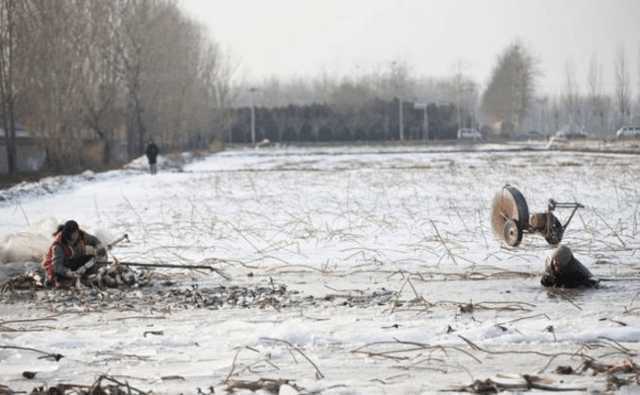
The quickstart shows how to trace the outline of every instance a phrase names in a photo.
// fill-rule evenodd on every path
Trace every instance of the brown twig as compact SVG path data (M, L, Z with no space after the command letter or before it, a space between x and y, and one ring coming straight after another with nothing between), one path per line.
M63 358L64 358L64 356L60 354L49 353L44 351L32 348L26 347L14 346L4 345L0 345L0 349L13 349L29 351L35 352L43 355L37 359L44 359L58 361Z
M301 349L295 346L289 342L285 340L281 339L267 337L263 337L259 339L270 341L282 343L287 345L291 349L297 351L301 355L312 365L315 370L316 374L315 374L317 379L321 379L325 377L322 373L318 367Z
M433 220L430 220L431 223L437 235L438 239L441 243L447 252L449 256L452 260L454 264L458 264L455 258L455 256L450 249L441 235Z
M233 358L231 368L224 381L222 382L227 383L234 373L235 371L237 358L242 350L247 349L254 352L259 353L259 351L251 347L246 346L244 347L238 348Z
M468 339L460 335L457 336L469 345L472 349L483 352L487 354L496 355L508 355L512 354L529 355L536 355L544 357L549 358L547 364L539 371L544 371L550 364L553 360L561 356L578 357L582 358L584 360L592 360L593 358L587 355L577 351L572 353L567 352L553 353L547 353L539 351L531 350L514 350L500 351L490 350L483 348L472 342Z
M394 339L394 341L384 341L369 343L350 351L352 354L363 354L369 356L386 358L400 361L410 359L406 356L396 356L392 354L406 353L415 351L436 350L440 351L446 354L446 350L453 350L465 354L479 364L482 363L477 357L467 351L455 346L430 345L428 344L415 342L405 341ZM412 346L408 348L393 349L386 351L378 352L367 350L370 348L376 346L386 346L389 345L393 345Z
M578 391L583 392L588 389L585 387L556 387L538 383L539 379L535 376L523 375L524 383L504 383L495 381L491 379L480 380L476 380L471 384L466 386L458 387L446 390L441 390L441 392L466 392L478 394L498 393L504 391L516 391L536 389L544 391L555 392L574 392Z

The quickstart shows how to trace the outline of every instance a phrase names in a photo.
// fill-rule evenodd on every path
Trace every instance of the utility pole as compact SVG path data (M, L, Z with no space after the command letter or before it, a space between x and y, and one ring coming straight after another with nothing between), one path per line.
M461 107L461 103L459 90L458 89L457 96L457 116L458 130L462 129L462 122Z
M413 107L414 109L423 110L423 117L422 134L421 138L426 141L428 141L429 137L429 125L428 121L427 104L420 102L416 102L414 98L414 103Z
M428 114L427 107L425 104L424 111L424 129L425 133L424 138L427 142L428 141L430 136L429 135L429 119Z
M255 146L256 142L255 127L255 110L254 95L257 90L255 87L253 87L249 89L251 100L251 141L254 146Z
M404 89L404 83L401 84L400 78L402 78L401 67L396 61L392 61L390 65L390 72L389 76L392 89L393 89L395 94L398 101L398 132L399 140L402 141L404 140L404 132L403 107L402 96Z
M546 135L544 131L545 127L544 126L544 114L546 106L547 100L547 98L539 98L541 99L537 99L538 109L538 132L539 132Z
M464 76L463 71L466 65L462 60L458 60L454 66L455 70L455 74L453 79L455 84L456 104L457 116L458 130L464 127L463 122L463 116L461 108L462 104L462 98L464 87Z
M399 96L398 98L399 108L399 137L400 141L404 141L404 130L403 111L403 105L402 100Z

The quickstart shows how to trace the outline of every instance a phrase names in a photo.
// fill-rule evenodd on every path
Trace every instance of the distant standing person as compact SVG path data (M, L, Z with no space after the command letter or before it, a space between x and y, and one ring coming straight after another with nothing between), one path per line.
M157 158L159 151L159 150L156 144L152 141L150 141L146 148L145 153L148 159L149 166L151 175L152 174L156 174L157 170Z

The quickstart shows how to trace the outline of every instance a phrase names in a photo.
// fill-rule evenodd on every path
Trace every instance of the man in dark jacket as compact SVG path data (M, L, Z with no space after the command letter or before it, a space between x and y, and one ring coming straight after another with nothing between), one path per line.
M156 174L157 170L157 163L156 165L157 158L159 151L159 149L156 144L152 141L150 141L147 146L145 152L146 156L147 156L151 174Z
M570 249L564 245L560 245L547 259L545 266L545 272L541 279L541 284L546 287L571 288L589 288L598 286L598 281L594 279L590 271L580 262L574 257Z

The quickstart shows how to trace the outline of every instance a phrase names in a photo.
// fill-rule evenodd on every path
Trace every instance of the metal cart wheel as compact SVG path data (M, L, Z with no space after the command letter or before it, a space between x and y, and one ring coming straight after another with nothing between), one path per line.
M523 236L523 231L519 228L517 224L514 220L509 219L504 223L503 236L504 240L506 244L512 247L516 247L521 243Z
M529 210L525 199L521 192L516 188L507 184L493 199L491 217L492 228L496 237L503 239L507 245L514 247L520 244L525 229L527 228L529 219Z

